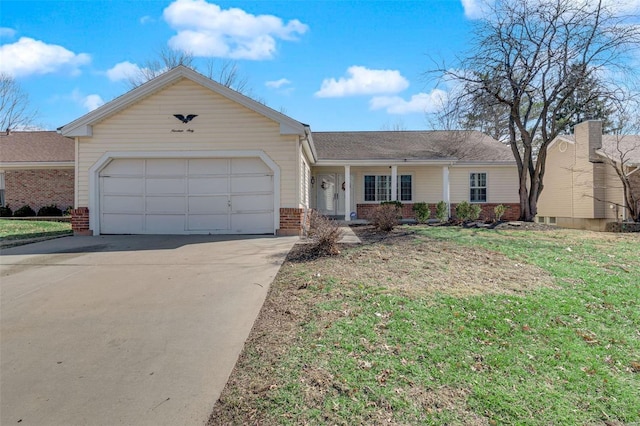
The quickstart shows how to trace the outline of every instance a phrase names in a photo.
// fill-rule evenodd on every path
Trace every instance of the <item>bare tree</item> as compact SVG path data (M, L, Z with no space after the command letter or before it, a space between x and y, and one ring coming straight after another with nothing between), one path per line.
M247 76L242 74L238 66L237 62L229 60L216 61L215 59L209 59L206 63L206 76L215 81L240 93L247 94L251 92L249 85L249 80Z
M406 125L402 119L397 119L393 122L388 121L381 126L380 129L382 131L406 131L408 130Z
M164 47L158 53L157 58L145 61L139 68L139 70L136 74L129 76L128 83L131 90L173 68L180 65L190 68L195 69L193 64L194 58L192 54Z
M440 67L437 72L461 85L460 95L452 104L460 106L476 105L479 100L487 107L507 112L506 135L518 168L521 220L532 221L537 213L537 201L543 189L547 146L566 126L566 117L562 116L565 107L576 98L576 93L588 80L599 82L592 88L595 92L582 103L583 108L592 99L605 99L614 103L624 91L615 90L606 76L614 76L635 71L625 67L626 56L640 45L640 27L628 24L623 17L618 17L604 6L601 1L547 0L496 0L489 14L477 24L471 53L455 67ZM481 115L478 120L488 120Z
M0 73L0 128L2 131L10 129L23 128L29 126L34 120L36 113L30 106L29 96L19 85L12 76L4 73Z
M618 116L617 128L615 134L603 136L603 142L600 150L604 163L613 168L622 185L624 201L623 207L627 209L629 218L636 222L640 222L640 117L635 108L636 113L627 113L628 110L624 110Z

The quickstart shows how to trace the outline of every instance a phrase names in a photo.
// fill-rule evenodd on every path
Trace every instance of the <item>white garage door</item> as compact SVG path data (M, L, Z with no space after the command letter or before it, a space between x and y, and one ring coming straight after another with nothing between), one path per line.
M272 171L260 158L235 158L209 159L114 159L100 173L100 233L105 234L174 234L197 233L239 234L262 234L274 232L274 188Z

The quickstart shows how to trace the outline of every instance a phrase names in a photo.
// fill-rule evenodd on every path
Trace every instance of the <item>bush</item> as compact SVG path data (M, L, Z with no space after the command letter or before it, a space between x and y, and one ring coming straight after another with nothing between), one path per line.
M63 211L56 206L58 205L48 205L50 206L45 206L39 209L37 215L38 216L62 216Z
M446 202L442 201L441 201L437 203L436 208L436 218L440 220L442 222L446 222L448 219L448 206Z
M478 219L481 211L480 205L476 204L471 204L465 201L456 205L456 217L460 220L464 222L469 220L474 221Z
M342 236L342 232L338 224L333 220L331 220L321 215L315 211L311 211L309 223L309 227L308 236L313 242L312 250L318 254L325 255L335 255L339 254L338 245L337 247L338 242Z
M430 219L431 213L430 209L428 204L424 202L420 202L414 204L412 209L415 213L416 218L419 223L426 223Z
M501 204L499 205L498 205L494 208L494 212L496 221L500 221L502 217L506 211L508 207Z
M398 209L396 205L390 204L382 204L376 208L372 214L371 221L376 229L386 232L393 231L394 227L398 225Z
M0 206L0 217L11 217L13 213L9 206L8 205L6 206Z
M16 210L13 214L14 217L29 217L36 216L36 212L28 205L26 205Z

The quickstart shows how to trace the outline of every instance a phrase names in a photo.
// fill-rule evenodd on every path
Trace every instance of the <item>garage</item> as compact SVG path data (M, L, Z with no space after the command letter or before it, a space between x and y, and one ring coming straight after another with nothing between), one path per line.
M101 234L274 234L274 171L259 158L249 157L245 158L119 158L111 160L99 171L99 221Z

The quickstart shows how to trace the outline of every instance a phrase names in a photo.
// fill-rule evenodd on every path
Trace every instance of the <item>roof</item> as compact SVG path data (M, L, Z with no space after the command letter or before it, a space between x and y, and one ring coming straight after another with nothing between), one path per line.
M437 161L476 162L515 162L510 147L478 131L357 131L355 132L313 132L313 139L319 161L354 160Z
M74 162L75 148L74 140L63 136L54 131L13 131L8 135L4 132L0 134L0 164L15 163L31 163Z
M224 86L189 68L179 65L96 109L66 125L58 129L66 136L92 136L92 126L148 96L149 96L182 79L188 79L246 107L280 124L280 134L297 134L305 137L309 130L308 126L262 104L236 91Z
M640 165L640 135L602 135L602 147L596 151L598 154L609 158L615 161L619 161L622 154L623 155L628 165ZM575 144L575 139L574 135L559 135L557 139L562 139Z

